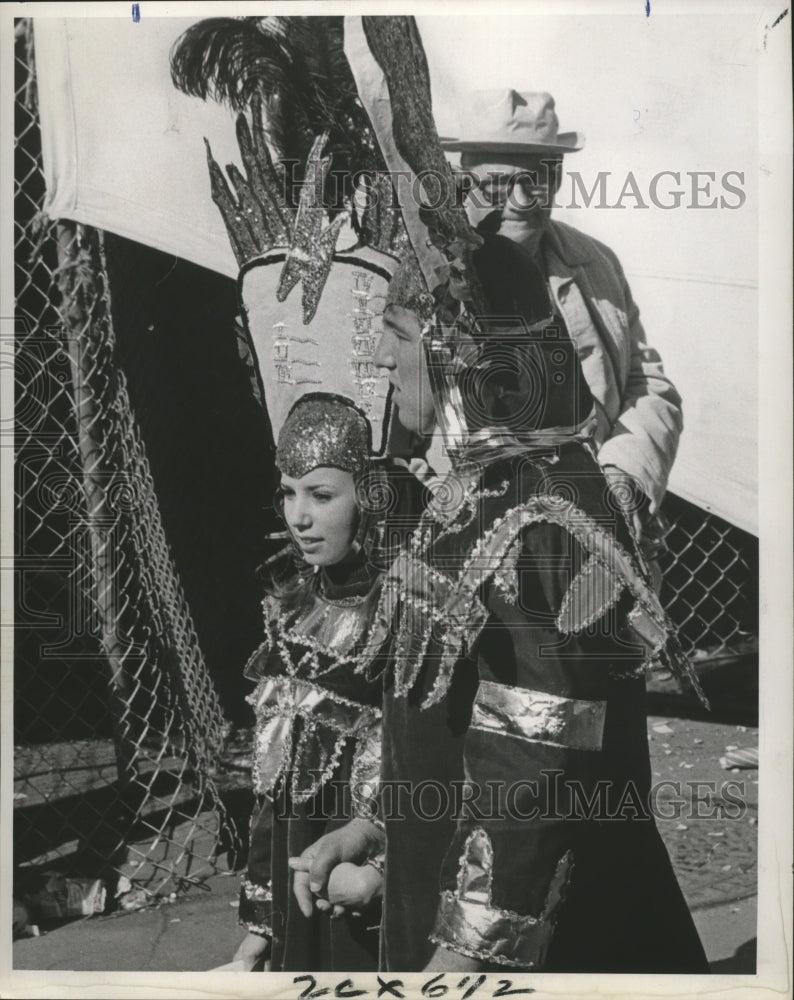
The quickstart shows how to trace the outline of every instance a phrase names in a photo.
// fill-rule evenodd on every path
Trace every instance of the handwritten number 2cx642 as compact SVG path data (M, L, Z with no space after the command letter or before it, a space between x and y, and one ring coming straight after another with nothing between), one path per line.
M317 978L309 974L294 977L293 984L307 983L306 988L299 994L299 1000L317 1000L324 997L333 997L339 1000L349 1000L361 997L392 997L405 1000L403 980L385 980L377 976L379 987L377 994L368 990L356 988L351 979L346 979L334 986L318 986ZM469 976L465 976L452 987L443 982L446 973L439 973L421 986L421 995L432 1000L439 1000L447 995L451 989L466 991L459 994L459 998L451 997L448 1000L469 1000L486 982L487 976L481 975L473 979ZM535 991L531 988L513 988L513 980L499 979L496 983L496 989L489 995L494 998L529 994ZM483 992L479 995L484 999L487 994Z

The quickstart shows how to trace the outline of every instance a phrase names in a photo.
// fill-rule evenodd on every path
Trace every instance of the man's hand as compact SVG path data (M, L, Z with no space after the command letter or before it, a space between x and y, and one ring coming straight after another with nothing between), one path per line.
M243 971L254 971L257 967L269 972L269 964L266 960L269 956L271 945L270 939L261 935L249 932L238 948L233 957L233 961L239 961L243 963Z
M311 916L313 905L313 895L327 898L329 877L334 868L346 862L361 864L382 850L385 835L375 824L363 819L355 819L344 826L321 837L298 857L289 859L289 866L294 871L293 890L302 913L307 917Z
M338 917L347 909L356 911L368 908L377 900L381 898L383 893L383 878L379 871L370 864L358 865L344 862L333 869L329 877L327 899L318 899L316 903L319 910L327 910L333 907L332 917Z
M649 503L648 498L632 477L614 465L605 465L602 470L607 480L614 500L620 507L628 519L632 527L638 543L642 540L643 527Z

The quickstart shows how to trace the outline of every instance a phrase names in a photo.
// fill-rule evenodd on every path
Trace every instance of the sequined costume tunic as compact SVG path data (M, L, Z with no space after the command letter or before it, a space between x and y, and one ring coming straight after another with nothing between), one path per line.
M644 664L668 640L667 621L647 583L626 520L616 512L599 468L585 447L570 443L551 460L537 456L496 460L468 483L455 501L425 512L413 539L387 577L381 609L395 633L386 674L383 716L384 741L380 808L387 838L381 964L388 971L421 971L438 944L480 960L484 968L582 972L708 972L703 950L649 808L651 777L646 722Z
M378 598L379 576L360 555L316 572L286 594L264 599L266 639L247 664L246 675L258 683L250 698L256 714L253 771L257 799L251 823L250 850L240 896L239 920L251 931L272 937L271 970L370 970L377 967L377 911L333 920L316 910L310 919L302 915L292 892L288 857L296 856L325 833L366 810L366 795L376 785L380 754L380 684L367 681L357 669L360 648Z

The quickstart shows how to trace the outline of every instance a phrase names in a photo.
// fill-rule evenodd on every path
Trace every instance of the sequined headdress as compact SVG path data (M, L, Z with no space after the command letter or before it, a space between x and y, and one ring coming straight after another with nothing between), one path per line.
M306 392L334 392L355 402L370 420L375 454L384 453L391 409L388 379L374 364L374 353L381 333L380 324L388 282L397 264L397 257L374 247L359 245L347 252L335 251L343 231L353 241L349 213L341 212L331 222L322 204L322 189L330 168L330 158L321 155L326 138L320 135L312 148L297 210L290 209L273 172L266 192L260 183L272 168L263 138L251 172L250 192L244 192L242 179L236 181L240 202L232 200L218 164L211 160L215 198L223 214L233 245L240 245L241 235L251 228L243 207L256 196L261 200L254 218L258 241L239 254L241 266L238 289L246 335L259 387L276 438L294 403Z
M320 466L342 469L358 478L368 469L371 445L369 424L364 414L348 400L332 394L312 393L300 398L292 407L281 429L278 440L276 463L282 473L298 480Z
M403 255L399 266L391 278L386 297L386 307L391 305L401 307L416 313L423 325L433 318L435 311L435 301L433 296L428 290L427 285L413 250L409 248Z
M212 196L221 213L240 268L238 291L256 393L266 408L275 437L294 403L307 392L327 391L351 398L371 420L374 451L379 454L385 449L390 409L388 379L373 363L386 289L407 238L386 168L342 50L342 17L243 17L198 21L179 38L171 53L172 79L185 93L221 101L238 113L237 134L242 170L232 163L224 171L206 145Z

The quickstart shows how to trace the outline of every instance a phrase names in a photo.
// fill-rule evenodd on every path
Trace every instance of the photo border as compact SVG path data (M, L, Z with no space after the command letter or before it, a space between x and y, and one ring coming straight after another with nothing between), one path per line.
M635 997L685 996L755 998L767 991L778 996L791 989L792 899L792 629L791 616L792 488L792 362L791 147L791 16L784 4L651 2L667 14L676 11L757 14L759 146L759 366L760 656L760 757L758 869L758 962L756 975L664 976L578 976L542 973L499 976L532 986L537 997L605 995ZM291 972L252 979L229 973L141 973L18 971L11 970L11 834L13 815L12 635L13 577L9 553L13 553L13 438L3 440L0 538L4 555L0 577L2 608L2 762L0 766L0 993L5 997L196 997L298 997ZM2 333L13 327L13 108L14 86L13 25L14 17L130 17L130 3L4 4L0 10L2 172L0 182ZM349 3L295 2L268 2L267 14L354 13L473 14L483 10L493 17L493 7L479 2ZM500 3L499 14L548 11L575 16L634 11L644 17L645 0L606 3L564 0L553 4ZM208 15L213 9L205 3L140 3L142 17ZM13 369L2 368L0 390L2 426L13 420ZM384 979L403 979L407 996L417 995L431 976L419 973L389 974ZM262 14L262 4L226 2L223 14ZM375 974L354 974L355 986L370 990L364 998L379 995ZM339 974L316 973L317 985L334 987L347 977ZM446 1000L455 1000L456 990L450 989Z

